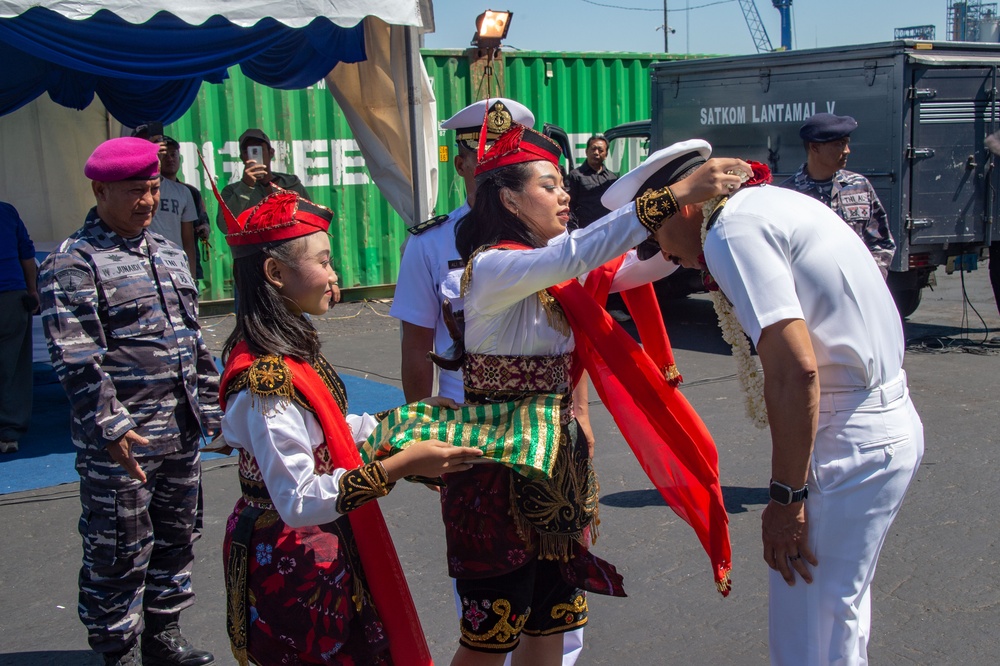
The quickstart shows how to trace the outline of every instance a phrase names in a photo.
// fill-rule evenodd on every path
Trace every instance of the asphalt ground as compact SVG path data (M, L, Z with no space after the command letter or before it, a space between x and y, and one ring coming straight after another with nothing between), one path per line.
M939 276L938 285L906 324L909 347L906 363L912 394L925 426L927 453L883 551L874 586L874 619L870 657L873 664L994 664L1000 649L1000 588L997 584L998 430L996 378L1000 370L1000 323L985 269L966 275ZM709 426L717 442L734 552L733 593L725 600L714 589L707 560L690 529L660 501L600 403L590 408L598 443L595 461L601 484L601 537L594 550L624 573L628 599L590 596L591 619L580 664L763 664L767 662L766 568L760 556L759 517L765 505L770 449L766 431L758 431L745 419L733 363L719 333L708 297L698 296L662 305L685 382L684 391ZM0 661L0 665L96 664L76 615L77 575L80 562L79 503L76 483L0 497ZM403 484L381 502L437 664L448 664L457 642L457 622L443 555L443 536L436 495L424 488ZM219 664L233 664L226 635L221 553L224 523L239 492L232 458L205 464L206 522L194 572L198 602L181 616L184 632L195 644L213 651ZM327 357L343 372L399 386L398 325L387 316L388 302L342 304L317 323ZM232 317L205 318L206 340L218 352L232 325Z

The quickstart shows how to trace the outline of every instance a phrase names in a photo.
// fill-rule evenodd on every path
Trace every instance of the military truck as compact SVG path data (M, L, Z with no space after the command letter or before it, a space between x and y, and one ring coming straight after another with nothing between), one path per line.
M652 115L648 130L633 123L609 133L613 138L648 135L651 151L681 140L698 137L710 141L717 155L742 157L768 163L778 184L795 172L805 160L805 150L797 132L806 118L820 111L855 117L860 126L852 135L848 169L868 177L886 209L897 248L887 280L904 318L918 307L922 288L933 283L935 268L945 266L947 270L973 267L1000 231L997 215L998 177L994 155L984 146L984 138L1000 129L998 111L998 73L1000 44L900 40L888 43L655 63L652 72Z

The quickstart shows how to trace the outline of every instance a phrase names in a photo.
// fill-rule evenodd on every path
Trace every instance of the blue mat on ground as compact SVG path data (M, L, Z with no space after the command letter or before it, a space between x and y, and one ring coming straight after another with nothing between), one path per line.
M0 495L41 488L78 481L79 477L75 470L75 449L70 437L70 407L64 391L51 367L44 364L34 364L34 401L29 432L21 441L18 453L0 455ZM346 386L350 401L350 410L355 413L371 413L396 407L403 403L403 394L399 388L370 380L344 374L342 378ZM224 457L218 454L204 454L203 461Z

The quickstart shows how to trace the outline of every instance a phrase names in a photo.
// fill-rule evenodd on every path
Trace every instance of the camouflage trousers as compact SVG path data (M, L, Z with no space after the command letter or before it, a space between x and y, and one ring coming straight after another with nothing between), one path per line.
M200 536L202 515L200 455L198 451L198 437L188 435L181 451L167 455L144 457L139 462L147 477L145 484L130 478L122 467L105 454L80 453L77 458L82 512L78 529L83 539L83 561L79 578L79 615L88 632L89 643L96 652L111 652L125 649L140 635L144 627L144 615L175 615L195 602L191 582L194 542Z

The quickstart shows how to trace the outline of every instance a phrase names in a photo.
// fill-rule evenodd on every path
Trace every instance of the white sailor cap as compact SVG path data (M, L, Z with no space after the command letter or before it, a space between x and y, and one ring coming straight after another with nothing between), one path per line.
M493 141L514 122L531 128L535 121L534 115L527 107L511 99L499 97L495 97L476 102L464 108L448 119L441 123L441 128L455 130L457 141L478 143L479 136L489 106L491 117L488 127L487 139Z
M711 156L712 148L708 142L700 139L694 139L677 143L652 153L643 163L614 182L601 197L601 204L609 210L615 210L634 200L636 196L648 189L658 189L670 184L690 169L704 163Z

